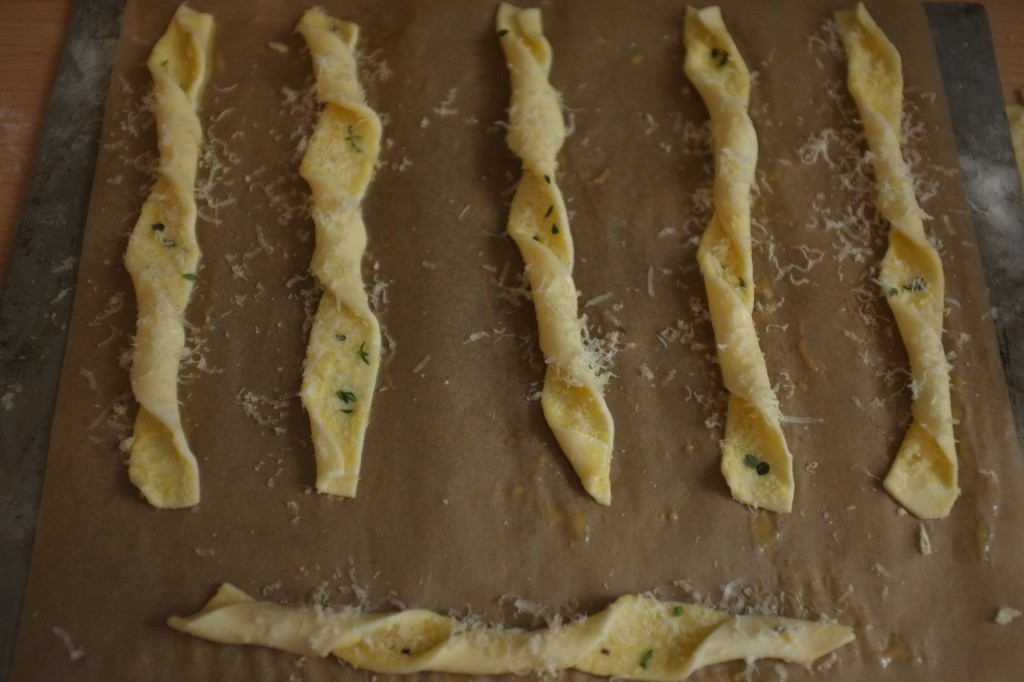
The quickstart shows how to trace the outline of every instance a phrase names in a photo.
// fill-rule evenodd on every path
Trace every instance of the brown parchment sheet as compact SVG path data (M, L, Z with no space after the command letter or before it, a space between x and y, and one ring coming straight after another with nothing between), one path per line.
M901 511L880 485L908 425L911 394L905 351L871 273L884 252L885 232L869 202L845 228L836 225L873 195L845 82L845 63L824 25L841 3L722 2L725 20L755 77L750 110L760 143L754 231L758 329L795 457L796 497L792 515L759 514L731 500L718 466L725 405L695 252L711 178L705 108L682 72L682 1L542 2L554 59L551 82L562 94L570 129L557 178L570 206L581 309L596 340L619 339L606 399L617 422L611 508L588 499L543 420L537 395L543 374L531 303L519 293L522 260L503 230L519 166L503 141L509 82L493 26L495 1L326 1L327 12L361 25L362 72L370 104L384 116L385 144L363 208L370 239L364 271L392 347L385 356L370 423L358 496L348 501L316 494L308 422L297 399L308 315L318 296L307 269L313 246L298 151L316 116L309 58L294 27L306 6L288 3L195 0L191 7L217 16L216 66L201 109L208 140L199 236L203 255L187 319L193 355L183 366L180 392L187 432L200 461L203 500L195 510L155 511L131 487L120 445L135 415L126 372L136 305L121 256L151 179L156 140L144 99L151 85L143 62L175 10L175 2L130 2L125 12L109 97L12 680L333 680L370 678L334 660L309 660L258 648L217 645L175 633L163 621L198 609L224 580L271 601L392 608L414 606L526 627L543 626L544 616L594 613L622 593L647 591L742 612L835 619L856 629L857 641L807 669L771 661L717 666L696 679L1005 680L1024 670L1023 619L995 624L1000 607L1024 608L1024 473L936 61L923 9L915 3L867 3L902 54L912 128L907 143L947 274L946 346L951 356L962 495L946 520L921 522ZM540 617L516 607L516 598L544 606ZM921 528L935 552L921 553Z

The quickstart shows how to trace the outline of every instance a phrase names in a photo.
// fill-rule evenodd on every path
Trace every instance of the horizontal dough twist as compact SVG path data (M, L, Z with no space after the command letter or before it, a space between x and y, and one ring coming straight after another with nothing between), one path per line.
M757 159L757 138L748 113L750 82L749 71L726 28L718 6L698 10L688 8L684 30L685 72L702 96L710 115L715 159L714 214L703 235L697 253L708 296L710 312L724 384L729 394L725 436L721 444L721 468L735 500L777 512L791 512L794 489L791 454L783 434L777 397L773 391L752 318L754 298L750 229L751 194Z
M593 616L532 631L469 624L425 610L416 609L390 613L364 613L355 607L342 610L288 606L256 601L231 584L224 584L199 613L190 616L169 618L168 624L181 632L220 643L261 645L305 656L334 656L355 667L379 673L408 673L430 671L484 675L508 673L549 672L572 668L591 674L641 680L682 680L698 669L724 661L775 658L804 665L855 639L852 630L840 625L771 616L735 616L701 606L658 600L647 596L625 595Z
M198 465L183 432L177 389L179 366L185 343L183 316L192 291L200 254L195 231L197 211L193 193L202 138L201 124L196 112L210 72L214 23L212 15L196 13L183 5L178 8L166 32L156 44L147 62L154 84L153 110L157 128L159 155L158 178L142 208L130 238L124 259L136 293L138 318L130 382L140 406L134 426L129 462L129 477L152 506L164 508L190 507L201 501Z
M509 68L512 90L507 143L522 161L523 173L511 206L507 230L522 253L536 311L540 344L547 366L541 401L545 418L588 493L600 504L611 504L610 470L615 427L602 393L602 384L588 360L583 346L577 304L577 291L572 278L574 251L564 202L556 182L556 155L564 142L565 132L558 96L547 80L551 64L551 48L543 34L540 11L502 4L497 12L496 28Z
M357 492L364 440L379 366L381 335L378 321L370 309L361 276L361 263L367 240L360 204L372 177L380 146L381 124L375 112L366 105L364 93L358 79L355 47L358 37L358 26L331 18L316 8L306 12L298 25L313 58L318 100L325 104L301 162L300 173L311 187L316 240L311 268L324 290L310 333L300 396L310 419L317 466L317 491L351 497Z
M944 299L944 276L940 257L927 238L909 170L901 152L902 80L900 55L861 3L854 10L836 12L840 34L849 58L848 86L862 118L875 173L879 211L891 225L888 248L882 262L879 280L894 315L909 356L915 391L912 407L913 420L893 464L882 485L901 504L921 519L947 517L959 492L949 381L949 368L941 340Z

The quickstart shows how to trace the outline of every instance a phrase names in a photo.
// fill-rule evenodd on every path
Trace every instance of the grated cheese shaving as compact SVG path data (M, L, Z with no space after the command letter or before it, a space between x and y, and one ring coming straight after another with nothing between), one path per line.
M61 639L68 653L70 660L74 662L80 660L85 654L84 649L75 643L70 634L62 628L55 626L51 629L51 633Z
M1004 625L1011 623L1014 619L1018 618L1024 614L1019 610L1009 607L1001 607L994 618L995 624Z
M919 549L921 554L926 556L934 553L933 547L931 543L929 535L924 525L922 523L919 527Z

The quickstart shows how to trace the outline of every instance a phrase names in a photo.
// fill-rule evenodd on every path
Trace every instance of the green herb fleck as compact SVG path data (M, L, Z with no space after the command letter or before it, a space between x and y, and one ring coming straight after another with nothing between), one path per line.
M401 651L402 655L408 656L411 655L411 649L407 648L402 648Z
M643 654L641 658L639 663L642 668L646 669L653 655L653 649L647 649Z
M361 139L361 135L354 131L352 123L347 125L347 135L345 139L350 142L353 149L357 152L361 153L362 151L359 143Z
M543 177L548 184L551 184L551 178L549 175L545 174Z
M545 218L549 217L552 214L554 206L552 204L547 210L547 211L544 215Z
M606 648L601 648L600 651L601 654L606 656L610 655L610 650Z
M539 236L535 235L531 238L535 241L539 242L540 240Z
M787 630L788 629L784 626L780 625L781 626L775 626L774 631L779 634L784 634Z
M748 452L744 457L744 465L749 468L754 469L759 476L763 476L769 473L771 465L764 461L760 460L754 455Z
M553 235L558 235L559 231L557 224L552 224L552 226L551 231Z
M746 287L745 279L741 276L738 279L739 284L740 288L741 288L745 289Z
M333 32L337 32L338 30L338 26L336 22L332 22L330 25L330 31Z
M165 229L165 225L162 223L157 222L159 223L156 223L152 224L152 229L157 232L162 231Z
M335 337L338 341L345 341L348 337L344 334L336 334Z
M673 617L678 617L682 616L684 610L682 606L677 606L673 609L672 613Z
M899 289L895 287L891 287L888 292L890 296L895 296L899 294Z
M365 364L370 365L369 354L365 349L365 342L362 342L358 351L357 351L360 358Z
M336 396L346 404L353 403L358 400L353 392L342 390L336 391Z
M497 32L498 37L503 37L509 33L509 29L502 29Z
M711 52L712 59L718 59L718 66L721 67L725 65L728 61L730 55L728 51L717 48L713 48Z
M921 291L927 288L927 283L923 276L916 276L909 282L903 285L903 288L909 291Z
M169 59L164 59L160 64L160 66L166 70L168 67Z
M195 273L185 273L181 276L187 280L194 282L196 281L197 277Z
M171 247L176 247L178 243L174 240L170 238L164 238L162 239L162 243L166 246L170 248Z
M625 327L621 325L617 325L617 329L620 333L624 334L628 333Z
M352 409L348 409L342 408L340 411L343 413L347 414L351 414L355 411Z

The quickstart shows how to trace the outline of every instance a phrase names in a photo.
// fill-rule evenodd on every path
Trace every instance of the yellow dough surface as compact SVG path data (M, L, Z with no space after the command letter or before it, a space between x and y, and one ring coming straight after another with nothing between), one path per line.
M521 251L536 311L540 344L547 366L541 401L544 415L559 444L590 496L601 505L611 504L610 472L615 428L602 393L602 384L588 360L583 345L577 302L577 292L572 276L574 252L566 208L557 184L557 155L566 135L558 96L548 81L552 58L551 46L544 37L540 10L500 5L495 26L508 66L512 88L507 143L521 159L523 172L511 206L507 230Z
M319 492L350 497L356 496L364 439L379 367L381 336L378 320L370 309L361 274L361 261L368 241L360 204L372 177L380 147L381 125L378 115L368 107L358 78L355 48L358 37L358 26L326 16L320 9L310 9L297 24L311 54L316 77L317 97L324 106L301 163L300 172L311 188L316 241L311 267L323 290L308 341L301 392L302 403L309 416L316 459L316 487Z
M1007 108L1007 115L1019 176L1021 178L1022 190L1024 190L1024 106L1020 105L1009 105Z
M751 191L754 180L758 149L755 131L748 114L751 75L726 27L718 6L697 10L688 7L684 30L685 73L700 93L710 114L715 162L714 213L696 252L705 284L724 385L729 394L725 435L721 445L721 469L735 499L751 506L778 512L791 512L794 493L792 457L781 428L781 415L753 322L754 289L750 229Z
M772 658L805 665L855 639L853 631L842 625L772 616L733 615L697 605L659 600L648 596L624 595L598 614L530 631L463 622L425 610L414 609L390 613L366 613L357 608L297 607L256 601L231 584L224 584L202 610L190 616L169 618L168 625L182 632L219 643L266 646L303 656L336 657L354 667L378 673L410 673L428 671L481 675L558 671L570 668L597 675L636 680L682 680L700 668L727 661Z
M185 343L183 316L192 291L200 255L195 230L197 210L193 194L202 139L201 126L196 112L210 71L214 17L196 12L183 5L179 7L165 33L156 44L147 62L154 84L153 110L157 125L159 156L158 176L129 239L125 260L137 298L138 317L130 382L140 407L134 426L129 459L129 478L153 506L163 508L190 507L200 502L199 468L184 434L178 400L178 370Z
M894 315L908 353L914 385L913 420L883 484L892 497L919 518L940 518L948 515L959 493L948 365L942 342L944 276L941 260L925 234L922 213L915 196L909 168L903 158L900 146L903 87L900 56L861 3L853 10L836 12L840 34L848 56L848 87L858 107L873 160L879 211L891 225L888 248L882 262L879 280Z

